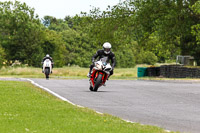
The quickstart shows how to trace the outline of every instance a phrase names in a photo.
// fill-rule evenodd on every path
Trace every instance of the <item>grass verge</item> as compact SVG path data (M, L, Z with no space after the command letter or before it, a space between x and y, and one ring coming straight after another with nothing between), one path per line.
M168 80L172 81L173 80L175 81L180 80L184 81L186 80L191 81L200 82L200 79L188 78L172 78L154 77L142 77L138 78L137 75L137 68L140 67L150 67L147 65L137 65L136 67L132 68L115 68L114 73L111 77L110 79L115 79L134 80L140 79L143 80ZM0 70L0 77L6 77L25 78L45 78L44 72L43 74L41 68L27 67L5 67ZM89 68L83 68L75 66L76 67L72 67L54 68L53 70L53 74L50 75L50 78L65 79L84 79L88 78L86 76L89 70Z
M138 123L132 124L133 123L128 123L120 119L106 114L102 115L98 114L93 111L89 109L83 108L79 108L68 103L60 100L46 92L34 86L28 82L12 81L0 81L0 102L1 100L0 109L0 132L7 133L23 133L27 132L34 133L166 133L163 129L153 126L142 126Z
M5 67L7 68L2 68L0 71L0 76L3 77L15 77L32 78L44 78L45 76L43 72L42 74L42 70L41 68L27 67ZM50 78L73 78L87 78L86 76L89 71L89 68L73 67L65 67L61 68L54 68L53 70L53 74L50 75ZM137 67L133 68L116 68L114 71L114 75L110 77L113 79L126 79L130 78L134 79L137 78Z

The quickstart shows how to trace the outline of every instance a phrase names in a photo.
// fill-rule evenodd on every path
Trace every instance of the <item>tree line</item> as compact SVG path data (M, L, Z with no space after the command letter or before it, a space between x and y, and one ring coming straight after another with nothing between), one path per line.
M12 61L18 60L22 63L31 66L40 67L42 58L47 54L50 54L53 58L56 67L61 67L67 65L77 65L81 67L87 67L90 65L92 55L95 54L98 49L101 49L104 42L110 42L112 45L112 51L115 53L117 62L117 67L133 67L137 64L153 64L157 62L164 62L176 60L176 55L190 55L194 56L198 64L200 63L200 1L196 0L127 0L112 7L108 6L106 10L102 11L98 8L92 8L89 13L82 12L73 17L67 16L62 19L58 19L52 16L44 16L41 20L35 13L34 8L30 7L25 3L20 3L19 1L11 2L0 2L0 66L4 64L8 64Z

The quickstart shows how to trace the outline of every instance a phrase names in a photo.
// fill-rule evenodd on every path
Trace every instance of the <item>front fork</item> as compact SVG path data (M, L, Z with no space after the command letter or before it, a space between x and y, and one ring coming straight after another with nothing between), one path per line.
M97 72L95 76L95 81L99 74L102 74L102 84L105 84L107 77L108 79L108 74L101 72Z
M105 83L108 76L108 75L102 72L101 72L94 70L93 69L92 74L90 79L90 83L91 81L93 88L94 86L94 85L99 74L100 74L104 75L102 77L102 84L104 84Z

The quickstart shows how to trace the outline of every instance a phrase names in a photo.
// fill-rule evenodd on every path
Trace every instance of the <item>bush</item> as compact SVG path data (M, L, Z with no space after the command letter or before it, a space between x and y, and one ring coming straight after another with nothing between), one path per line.
M157 56L155 56L155 54L149 51L148 51L144 53L144 62L142 62L150 65L154 65L158 60Z
M156 55L153 53L149 51L146 51L142 50L137 56L137 63L140 64L144 64L155 65L153 64L157 63L158 59Z
M135 67L136 63L135 62L135 57L134 53L132 49L124 48L120 48L120 50L115 52L114 51L116 58L116 66L122 68L128 68Z

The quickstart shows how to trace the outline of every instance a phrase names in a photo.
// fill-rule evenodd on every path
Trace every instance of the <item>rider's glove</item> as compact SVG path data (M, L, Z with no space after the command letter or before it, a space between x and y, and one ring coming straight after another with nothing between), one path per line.
M92 63L95 67L95 62L96 61L92 60Z
M114 70L114 66L112 66L112 70Z

